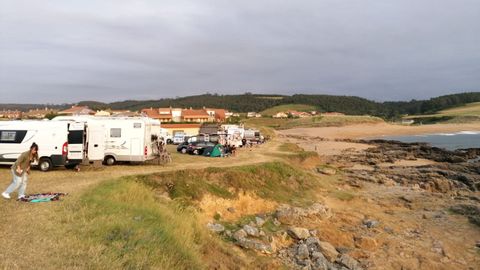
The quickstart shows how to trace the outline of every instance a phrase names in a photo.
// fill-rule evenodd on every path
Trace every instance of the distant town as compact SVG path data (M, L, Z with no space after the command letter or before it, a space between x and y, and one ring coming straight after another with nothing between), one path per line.
M257 112L248 112L243 114L231 112L225 109L215 108L205 108L200 109L186 108L144 108L139 111L121 110L112 110L108 109L102 110L93 110L86 106L73 106L64 110L60 110L46 107L41 109L31 109L27 111L22 111L17 109L3 110L0 111L0 119L6 120L37 119L52 118L55 116L72 116L89 115L100 116L123 117L127 117L144 116L160 120L161 122L174 123L223 123L234 117L259 118L263 115ZM311 117L317 115L317 111L302 112L294 110L289 110L282 112L277 112L270 117L275 118L300 118ZM343 113L333 112L326 112L321 115L344 115Z

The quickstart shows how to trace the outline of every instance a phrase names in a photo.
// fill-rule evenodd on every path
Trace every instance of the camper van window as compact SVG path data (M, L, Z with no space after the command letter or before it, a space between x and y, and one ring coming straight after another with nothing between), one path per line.
M1 141L15 141L16 132L14 131L2 131L1 134Z
M120 138L121 136L121 128L111 128L110 131L110 137L113 138Z
M21 143L23 140L27 132L26 130L20 130L22 131L14 130L2 130L4 131L0 131L0 143Z
M141 128L141 123L134 123L134 128Z
M76 130L72 131L69 131L68 136L68 143L71 144L83 144L84 131L82 130Z

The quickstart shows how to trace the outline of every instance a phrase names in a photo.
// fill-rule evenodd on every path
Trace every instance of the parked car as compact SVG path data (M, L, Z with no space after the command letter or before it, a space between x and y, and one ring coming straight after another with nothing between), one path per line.
M202 155L203 151L206 147L211 147L215 146L215 143L207 141L195 141L197 142L192 142L187 145L187 147L186 152L190 154L197 155Z
M177 147L177 152L183 153L183 154L187 153L187 148L189 143L187 142L182 142L184 143L180 143Z

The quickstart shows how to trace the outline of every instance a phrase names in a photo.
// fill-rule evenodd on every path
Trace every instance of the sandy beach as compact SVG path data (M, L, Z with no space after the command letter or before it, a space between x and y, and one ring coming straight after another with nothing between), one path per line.
M417 126L413 126L397 125L385 123L380 123L378 124L371 124L353 125L341 127L300 128L278 131L279 134L288 135L292 135L312 137L321 137L331 139L337 138L344 139L350 138L351 139L359 139L383 136L402 135L412 135L429 134L449 132L472 131L480 131L480 123L456 124L440 124Z

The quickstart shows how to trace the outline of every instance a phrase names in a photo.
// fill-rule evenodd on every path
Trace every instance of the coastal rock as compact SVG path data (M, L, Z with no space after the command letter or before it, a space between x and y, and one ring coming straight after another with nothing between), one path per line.
M300 244L297 249L297 257L299 260L303 260L308 259L310 255L307 245L303 244Z
M268 254L272 254L273 253L273 249L271 245L269 244L264 243L258 240L252 239L242 238L236 241L236 243L241 247L246 249L250 249L258 251L262 253Z
M242 229L241 229L237 231L233 234L233 238L238 241L247 237L247 233Z
M335 248L334 246L327 242L319 241L319 244L318 242L320 252L322 253L329 262L334 262L339 254Z
M449 207L451 211L458 214L462 215L467 216L470 222L475 225L480 226L480 206L473 205L469 204L460 204Z
M331 215L331 210L324 205L319 203L316 203L311 206L307 208L292 207L288 205L283 205L276 210L275 216L280 222L284 224L291 225L300 220L307 218L329 218Z
M255 221L257 226L260 227L262 227L265 223L266 222L263 218L257 217L255 217Z
M259 230L256 228L252 226L248 225L244 225L243 228L243 229L247 234L249 236L258 237L259 235Z
M216 223L209 223L208 222L207 227L210 231L217 233L220 233L225 231L225 227L223 225Z
M310 233L308 229L296 227L290 227L287 232L292 238L300 240L307 239L309 236L310 238Z
M346 254L342 254L337 260L336 262L341 265L346 267L351 270L362 270L362 269L358 261L357 261L348 255Z
M379 222L380 221L370 219L366 219L361 222L368 228L373 228L378 226Z

